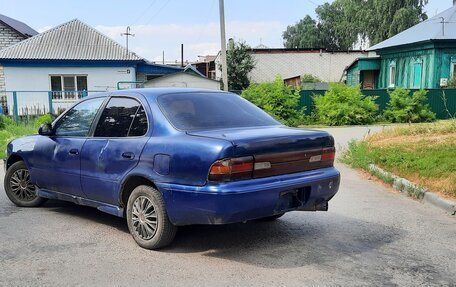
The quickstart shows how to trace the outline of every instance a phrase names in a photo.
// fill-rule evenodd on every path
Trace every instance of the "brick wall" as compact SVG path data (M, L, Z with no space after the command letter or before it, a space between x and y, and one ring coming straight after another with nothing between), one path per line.
M19 42L25 39L25 37L9 27L2 22L0 22L0 49L2 49L9 46Z

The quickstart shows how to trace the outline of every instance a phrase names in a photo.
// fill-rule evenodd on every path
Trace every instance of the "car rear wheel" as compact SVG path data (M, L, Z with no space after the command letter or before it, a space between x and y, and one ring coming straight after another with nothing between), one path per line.
M23 161L18 161L9 167L5 175L4 184L4 188L7 195L10 200L16 205L22 207L34 207L39 206L46 200L36 195L36 188L34 184L30 181L30 175L27 167Z
M162 195L159 191L149 186L142 185L135 188L131 194L128 200L126 213L128 226L130 232L137 244L146 249L158 249L169 245L174 239L177 229L169 220Z

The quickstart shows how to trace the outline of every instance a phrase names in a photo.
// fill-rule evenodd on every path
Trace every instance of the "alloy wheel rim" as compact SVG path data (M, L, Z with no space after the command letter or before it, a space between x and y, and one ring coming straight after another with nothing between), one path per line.
M156 210L150 199L145 196L140 196L133 202L132 214L132 218L133 228L135 232L141 239L146 240L150 240L155 234L158 226Z
M35 185L30 182L30 175L27 169L17 169L12 175L10 181L10 187L13 194L18 200L23 201L33 201L36 197L35 189Z

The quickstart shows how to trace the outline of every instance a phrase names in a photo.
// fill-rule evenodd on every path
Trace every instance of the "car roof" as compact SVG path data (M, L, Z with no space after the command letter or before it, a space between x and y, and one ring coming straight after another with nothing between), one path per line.
M217 90L206 89L198 88L138 88L134 89L126 89L107 92L99 93L90 96L86 98L114 95L127 95L130 93L137 93L141 94L147 98L155 98L159 96L164 94L183 93L226 93L228 92Z

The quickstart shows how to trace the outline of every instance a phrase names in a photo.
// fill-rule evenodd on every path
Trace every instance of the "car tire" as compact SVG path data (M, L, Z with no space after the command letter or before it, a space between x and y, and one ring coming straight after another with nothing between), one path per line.
M142 185L135 188L128 199L126 214L128 227L132 236L138 245L147 249L158 249L169 245L174 239L177 229L169 220L162 194L154 188L146 185Z
M41 205L47 200L36 195L36 186L30 182L30 176L29 171L26 165L23 161L18 161L10 166L7 170L5 175L4 182L4 187L6 194L11 201L16 205L22 207L36 207Z
M258 219L258 221L269 222L274 221L283 216L286 213L282 213L278 214L271 216L266 217Z

